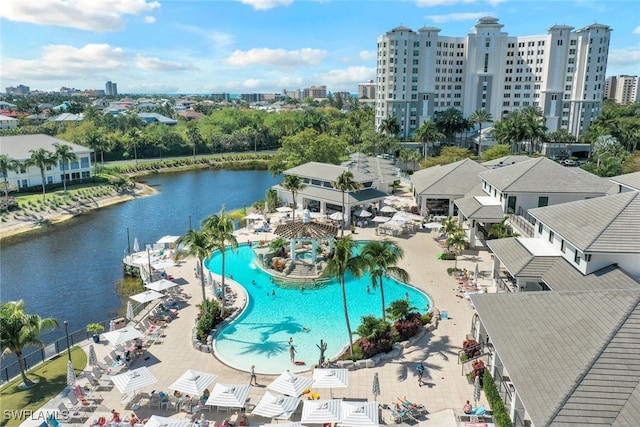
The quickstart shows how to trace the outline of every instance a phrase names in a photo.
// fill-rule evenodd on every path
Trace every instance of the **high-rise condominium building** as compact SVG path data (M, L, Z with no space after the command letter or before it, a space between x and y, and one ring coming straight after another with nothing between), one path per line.
M108 80L105 84L105 95L110 96L114 96L118 94L117 87L117 83L109 81Z
M358 98L375 99L376 87L376 83L372 80L370 80L366 83L358 83Z
M640 77L636 76L622 75L617 76L611 76L606 79L605 89L605 93L604 95L606 99L614 99L617 103L624 104L632 103L640 100Z
M403 26L397 27L378 38L377 55L376 127L389 117L396 117L403 137L407 137L414 134L423 121L434 119L437 112L453 107L460 110L466 118L477 110L485 108L495 120L500 120L514 110L529 106L537 106L542 110L549 131L565 129L578 137L599 114L603 98L611 28L601 24L593 24L575 31L572 26L554 25L543 35L513 37L504 32L497 18L485 17L478 20L471 33L461 37L441 36L439 28L425 27L415 31Z
M322 85L320 86L314 86L308 87L303 89L303 99L309 97L316 99L314 98L326 98L327 96L327 89L326 85Z

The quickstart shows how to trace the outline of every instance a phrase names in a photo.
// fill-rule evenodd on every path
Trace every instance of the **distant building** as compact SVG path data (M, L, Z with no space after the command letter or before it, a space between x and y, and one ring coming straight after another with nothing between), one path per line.
M617 76L611 76L606 79L605 86L605 98L614 100L620 104L626 104L635 102L640 100L640 77L636 76L622 75Z
M320 86L313 86L306 88L303 89L302 99L308 98L309 97L314 99L319 98L326 98L327 96L327 89L326 85L322 85Z
M0 129L14 129L17 127L19 120L15 118L2 115L0 115Z
M211 98L216 101L230 101L230 94L228 93L213 93L215 94L211 94Z
M177 120L155 113L138 113L138 117L146 123L148 124L153 123L159 123L169 125L173 125L177 124Z
M117 83L112 82L108 80L105 84L105 95L110 96L114 96L118 95L117 87Z
M18 85L17 87L6 87L6 94L9 95L26 95L30 94L30 87L22 85Z
M16 110L17 108L16 104L8 103L10 102L0 101L0 110Z
M302 93L300 89L290 90L284 89L282 90L282 94L285 98L286 97L300 101L302 100Z
M376 91L376 83L372 80L370 80L366 83L358 83L358 98L375 99Z

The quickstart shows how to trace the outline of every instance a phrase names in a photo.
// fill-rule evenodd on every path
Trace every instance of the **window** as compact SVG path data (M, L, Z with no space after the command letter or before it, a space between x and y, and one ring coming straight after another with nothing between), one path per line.
M579 251L576 249L574 253L574 262L578 265L580 264L581 258Z
M543 230L543 225L544 224L540 223L538 225L538 233L541 234L542 234Z
M554 238L554 234L555 235L553 231L549 230L549 239L548 237L549 242L553 243Z
M538 207L543 207L548 206L548 197L546 196L542 196L538 198Z
M53 184L53 177L49 176L47 178L47 184Z
M507 202L507 213L509 214L513 214L515 213L516 203L516 197L514 196L509 196Z
M565 253L565 241L563 240L561 240L561 247L560 249L562 253Z

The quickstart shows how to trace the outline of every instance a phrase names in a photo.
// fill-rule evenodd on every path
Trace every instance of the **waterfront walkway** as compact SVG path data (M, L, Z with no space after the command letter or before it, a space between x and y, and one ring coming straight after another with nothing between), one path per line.
M448 319L442 320L436 330L426 334L416 345L405 348L401 356L375 368L349 371L349 387L333 390L334 398L373 399L372 384L374 373L378 373L381 393L376 400L391 407L398 397L406 396L408 400L425 405L429 413L426 420L421 420L419 425L444 427L462 425L455 422L454 411L460 409L466 401L473 399L473 387L462 373L457 356L470 329L474 310L465 299L458 297L456 280L445 272L455 262L437 260L435 255L443 250L435 240L433 232L420 231L416 234L404 235L392 239L402 247L405 253L400 265L410 273L410 283L426 292L436 308L448 311ZM223 364L211 354L196 351L191 344L192 331L201 298L200 281L194 275L194 260L187 260L179 265L167 268L167 273L175 278L183 278L187 283L181 287L192 296L181 309L178 317L167 326L161 339L150 347L146 355L136 360L132 369L146 365L159 382L137 392L163 391L189 368L218 375L216 383L249 384L249 373L236 370ZM103 399L96 411L88 414L87 426L101 416L109 418L111 409L117 409L123 417L130 415L131 410L125 410L120 392L115 388L110 391L98 392ZM467 252L458 258L458 267L474 271L477 263L480 271L488 273L492 267L488 251L475 249ZM252 402L257 402L264 394L265 388L276 376L257 375L258 387L252 387L249 395ZM143 406L134 412L142 419L154 414L184 418L186 414ZM273 238L272 234L239 232L238 242L266 240ZM357 228L354 240L378 239L373 228ZM94 345L99 361L112 350L112 345L103 340ZM414 369L420 360L425 364L424 386L419 387ZM47 412L56 409L61 401L69 401L61 396L41 408ZM222 421L228 414L204 411L207 420ZM258 425L271 421L249 415L249 425ZM382 410L381 423L391 424L390 410ZM480 284L491 292L490 279L480 279ZM24 427L39 425L42 421L29 420L23 423ZM245 297L239 291L237 303L242 305ZM80 344L87 352L92 340ZM324 396L328 397L327 390L312 390ZM483 395L480 404L488 404ZM88 381L80 377L80 385ZM256 356L256 366L261 362ZM310 376L310 371L302 374Z

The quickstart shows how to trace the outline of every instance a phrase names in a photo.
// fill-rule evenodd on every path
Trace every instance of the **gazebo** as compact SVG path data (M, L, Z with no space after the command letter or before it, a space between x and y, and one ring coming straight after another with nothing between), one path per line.
M331 224L311 221L310 210L305 210L302 215L302 221L297 221L278 225L274 230L274 234L285 239L290 239L290 244L291 262L296 263L296 246L300 243L306 243L310 242L312 246L311 253L311 260L314 265L317 261L318 243L324 241L328 242L329 248L329 252L332 252L335 239L338 233L338 227Z

